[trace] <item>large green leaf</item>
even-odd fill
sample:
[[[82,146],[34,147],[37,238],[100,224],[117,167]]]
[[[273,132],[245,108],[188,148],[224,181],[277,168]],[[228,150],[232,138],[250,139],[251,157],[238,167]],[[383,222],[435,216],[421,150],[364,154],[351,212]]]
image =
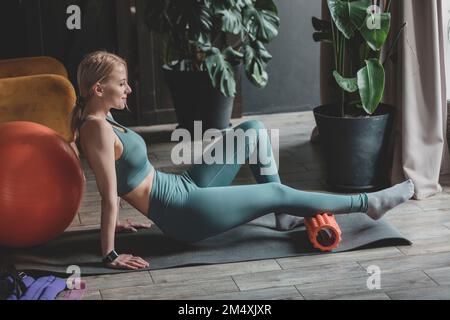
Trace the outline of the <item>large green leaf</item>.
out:
[[[328,7],[332,18],[338,29],[343,33],[346,38],[350,39],[354,34],[354,28],[352,24],[350,19],[348,7],[348,3],[343,1],[337,0],[328,0]]]
[[[315,17],[312,17],[312,24],[315,31],[313,34],[313,40],[316,42],[320,42],[322,41],[332,43],[332,29],[331,22],[329,21],[319,19]]]
[[[366,19],[369,14],[368,10],[372,5],[372,1],[370,0],[360,0],[356,1],[348,2],[349,12],[349,16],[351,21],[353,25],[356,29],[361,29],[361,28],[365,23]]]
[[[268,74],[265,69],[266,65],[272,57],[265,48],[261,42],[258,41],[244,46],[245,53],[244,57],[245,67],[245,71],[248,79],[257,87],[262,88],[266,86],[268,82]]]
[[[205,52],[211,49],[212,45],[209,35],[203,32],[199,32],[199,33],[193,36],[193,40],[191,41],[196,47]]]
[[[212,16],[213,14],[211,9],[209,5],[205,4],[201,5],[199,5],[199,16],[200,24],[201,28],[205,31],[211,31],[213,27],[213,21]]]
[[[230,63],[226,60],[226,56],[232,55],[232,48],[227,48],[224,55],[218,48],[213,48],[207,52],[207,56],[205,62],[210,78],[214,87],[219,89],[225,96],[230,97],[234,97],[236,93],[236,85],[234,72],[232,67]]]
[[[251,43],[251,45],[250,45],[253,50],[253,52],[255,55],[257,57],[266,64],[272,59],[272,55],[268,52],[263,43],[259,41],[258,41]]]
[[[264,10],[272,12],[278,15],[278,10],[276,5],[275,4],[274,0],[252,0],[252,3],[253,1],[255,7],[259,10]]]
[[[361,34],[366,41],[369,46],[372,50],[376,51],[380,50],[386,41],[390,30],[390,25],[391,17],[390,13],[379,13],[380,22],[380,26],[374,26],[372,20],[376,18],[376,16],[372,14],[368,15],[360,31]]]
[[[274,5],[272,0],[257,0],[254,5],[249,5],[244,8],[244,18],[243,22],[247,30],[252,41],[258,40],[267,43],[274,39],[278,34],[279,23],[280,21],[276,11],[276,7]]]
[[[227,3],[229,7],[235,7],[239,9],[240,9],[248,5],[252,5],[252,0],[226,0],[226,4]]]
[[[233,65],[237,65],[237,64],[241,63],[242,60],[244,56],[241,52],[235,50],[230,46],[223,50],[223,53],[222,53],[226,60],[227,61]]]
[[[330,33],[332,28],[331,26],[331,22],[329,21],[324,20],[316,18],[317,17],[312,17],[312,25],[315,31],[323,32],[324,31],[330,31]]]
[[[357,74],[357,81],[362,102],[363,109],[369,114],[371,114],[375,112],[382,98],[384,93],[385,81],[385,72],[383,67],[379,60],[375,59],[366,60],[366,67],[362,68]]]
[[[345,78],[338,73],[340,72],[334,71],[333,74],[334,77],[339,86],[344,90],[351,93],[355,92],[359,89],[358,88],[357,78]]]
[[[213,26],[213,15],[212,8],[207,4],[206,0],[196,1],[189,0],[193,2],[189,6],[189,1],[188,1],[179,7],[183,10],[180,15],[175,16],[172,22],[178,29],[176,32],[179,37],[187,32],[189,40],[195,39],[199,38],[199,33],[208,33],[212,30]]]
[[[327,0],[329,9],[333,20],[337,27],[344,35],[347,39],[351,39],[354,35],[355,30],[361,28],[368,14],[367,10],[371,4],[371,0],[362,0],[347,2],[349,1],[337,0]]]
[[[316,42],[322,42],[332,43],[332,33],[330,32],[314,32],[313,35],[313,40]]]
[[[221,19],[221,28],[223,32],[230,33],[235,35],[239,35],[242,31],[242,16],[240,12],[237,8],[232,8],[230,9],[221,9],[216,11],[216,15],[218,15]]]

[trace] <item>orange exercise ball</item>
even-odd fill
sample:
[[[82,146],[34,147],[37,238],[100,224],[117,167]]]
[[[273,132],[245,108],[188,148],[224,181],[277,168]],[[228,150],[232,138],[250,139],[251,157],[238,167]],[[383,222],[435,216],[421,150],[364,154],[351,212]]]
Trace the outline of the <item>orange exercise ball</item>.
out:
[[[75,153],[68,143],[53,130],[40,124],[29,122],[18,121],[0,124],[0,246],[15,247],[28,247],[42,244],[60,235],[72,222],[80,207],[84,188],[84,176],[78,159]]]

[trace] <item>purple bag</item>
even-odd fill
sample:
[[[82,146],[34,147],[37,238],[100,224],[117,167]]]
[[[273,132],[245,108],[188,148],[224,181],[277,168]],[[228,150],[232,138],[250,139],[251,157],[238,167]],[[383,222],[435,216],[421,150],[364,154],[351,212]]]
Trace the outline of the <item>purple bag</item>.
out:
[[[18,298],[16,295],[12,295],[7,298],[7,300],[54,300],[58,294],[66,289],[66,280],[52,276],[48,276],[35,279],[29,276],[24,276],[23,281],[27,288],[26,292]]]

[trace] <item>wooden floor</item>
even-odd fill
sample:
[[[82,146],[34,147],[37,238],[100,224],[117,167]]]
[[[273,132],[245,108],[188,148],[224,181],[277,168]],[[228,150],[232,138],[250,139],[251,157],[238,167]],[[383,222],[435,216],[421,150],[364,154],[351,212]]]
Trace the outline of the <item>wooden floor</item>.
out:
[[[91,277],[83,277],[87,281],[88,293],[84,299],[450,299],[450,177],[443,177],[444,192],[427,200],[419,201],[410,201],[389,213],[386,218],[391,222],[406,236],[414,242],[413,246],[391,247],[327,255],[297,257],[228,264],[223,264]],[[310,143],[309,138],[314,125],[312,112],[295,113],[246,117],[233,121],[233,126],[249,119],[261,119],[269,129],[280,129],[280,175],[283,182],[292,187],[307,190],[327,191],[325,183],[325,172],[318,146]],[[166,139],[170,140],[170,134],[175,125],[166,125],[144,128],[136,128],[149,142],[149,159],[158,170],[177,173],[185,168],[171,165],[170,154],[175,142],[156,142]],[[99,197],[93,177],[86,164],[87,186],[82,208],[69,230],[76,230],[99,227],[100,215]],[[381,270],[381,290],[368,290],[367,285],[369,266],[378,266]],[[121,219],[130,218],[139,221],[147,220],[136,211],[127,205],[119,211]],[[254,183],[248,168],[244,166],[234,184],[247,184]]]

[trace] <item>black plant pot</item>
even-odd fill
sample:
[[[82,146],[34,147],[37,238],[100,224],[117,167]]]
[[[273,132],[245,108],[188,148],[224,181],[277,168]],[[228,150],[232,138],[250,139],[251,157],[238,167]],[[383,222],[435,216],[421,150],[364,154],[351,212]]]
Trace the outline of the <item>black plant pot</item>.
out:
[[[215,128],[221,130],[229,128],[231,125],[230,121],[233,108],[234,98],[226,97],[217,89],[212,86],[208,73],[205,71],[179,71],[171,70],[166,67],[163,67],[164,76],[172,97],[179,126],[177,127],[186,129],[193,133],[194,121],[202,121],[202,126],[203,132],[208,129]],[[240,66],[236,66],[234,69],[236,76],[240,71]]]
[[[327,168],[327,181],[330,187],[338,191],[351,192],[362,192],[378,190],[388,186],[392,155],[392,143],[394,108],[388,105],[380,105],[376,113],[370,116],[363,116],[361,110],[356,107],[346,110],[346,114],[353,114],[344,118],[339,116],[340,107],[335,105],[323,105],[314,109],[314,114],[320,137],[320,141]]]

